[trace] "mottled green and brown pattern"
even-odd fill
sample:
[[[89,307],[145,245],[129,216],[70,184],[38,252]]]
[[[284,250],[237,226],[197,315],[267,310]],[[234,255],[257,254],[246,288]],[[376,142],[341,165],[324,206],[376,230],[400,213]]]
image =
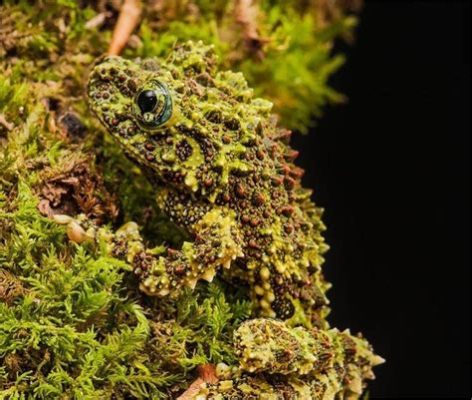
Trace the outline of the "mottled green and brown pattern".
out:
[[[384,362],[382,358],[374,354],[372,348],[364,338],[352,336],[348,331],[342,332],[335,329],[324,331],[317,328],[307,329],[302,327],[290,328],[283,322],[270,319],[259,318],[244,322],[235,333],[234,343],[240,364],[240,375],[229,379],[225,379],[215,384],[208,384],[202,388],[197,399],[215,399],[221,400],[228,399],[307,400],[358,399],[363,393],[368,379],[374,379],[372,368]]]
[[[128,155],[149,177],[155,185],[158,204],[178,226],[186,229],[193,241],[186,242],[181,249],[170,249],[159,257],[152,257],[143,250],[133,253],[136,274],[140,276],[142,290],[153,296],[176,295],[183,286],[193,287],[201,279],[211,280],[218,271],[226,279],[247,284],[259,309],[259,315],[287,319],[309,326],[324,326],[328,302],[324,294],[329,287],[322,275],[323,254],[328,249],[321,234],[325,228],[320,218],[323,212],[310,201],[311,191],[301,187],[302,170],[292,164],[298,153],[289,147],[290,131],[278,127],[276,119],[271,113],[271,102],[254,97],[242,74],[217,70],[214,52],[211,47],[189,42],[176,48],[166,60],[127,60],[117,57],[105,57],[93,68],[88,87],[89,100],[92,109]]]

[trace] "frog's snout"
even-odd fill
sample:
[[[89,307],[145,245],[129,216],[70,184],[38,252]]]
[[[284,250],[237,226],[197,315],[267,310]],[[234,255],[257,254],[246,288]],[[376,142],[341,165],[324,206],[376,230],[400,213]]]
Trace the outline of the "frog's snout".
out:
[[[94,96],[100,98],[99,94],[108,92],[115,87],[118,81],[119,71],[118,65],[116,65],[118,60],[113,59],[117,57],[105,57],[96,62],[91,72],[88,84],[88,89],[89,95]]]
[[[88,85],[88,91],[89,103],[93,111],[99,114],[112,105],[115,110],[125,112],[129,105],[128,104],[135,95],[137,89],[137,85],[136,81],[133,77],[132,67],[130,61],[124,59],[116,56],[105,56],[97,61],[90,74]]]

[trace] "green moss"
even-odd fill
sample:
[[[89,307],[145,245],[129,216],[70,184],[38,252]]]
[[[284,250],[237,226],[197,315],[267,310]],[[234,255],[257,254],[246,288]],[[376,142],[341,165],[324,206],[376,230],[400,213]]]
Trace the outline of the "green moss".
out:
[[[251,314],[250,304],[226,298],[219,283],[203,287],[197,293],[187,292],[176,302],[159,304],[148,304],[129,286],[128,265],[86,247],[71,244],[65,235],[63,228],[39,214],[35,197],[24,182],[18,182],[15,199],[7,205],[3,194],[0,204],[1,231],[0,254],[0,267],[18,278],[24,288],[16,297],[0,304],[0,397],[16,399],[26,395],[38,398],[123,398],[130,395],[136,398],[159,398],[168,396],[166,390],[174,384],[186,382],[193,367],[208,362],[234,362],[235,358],[231,345],[232,333],[239,322]]]
[[[159,368],[159,364],[151,361],[149,355],[143,352],[150,338],[150,323],[140,305],[135,301],[128,299],[124,278],[129,266],[119,261],[71,244],[64,234],[63,228],[39,214],[37,207],[38,200],[24,182],[19,181],[16,187],[17,195],[8,203],[1,201],[2,241],[0,245],[0,266],[19,278],[24,288],[23,294],[7,303],[0,303],[0,359],[3,365],[0,377],[0,395],[4,398],[21,398],[25,395],[33,395],[37,398],[109,398],[112,393],[130,394],[140,398],[150,395],[161,395],[161,389],[173,383],[175,379]]]

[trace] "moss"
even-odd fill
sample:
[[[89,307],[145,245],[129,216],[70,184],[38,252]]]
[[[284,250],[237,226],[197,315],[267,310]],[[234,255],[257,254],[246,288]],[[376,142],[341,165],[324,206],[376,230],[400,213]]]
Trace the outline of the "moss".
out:
[[[3,366],[0,373],[0,395],[6,398],[21,398],[24,394],[40,398],[58,398],[62,396],[73,398],[109,398],[113,392],[141,396],[160,394],[162,388],[171,384],[176,379],[158,368],[158,363],[151,363],[148,356],[143,352],[150,338],[150,323],[138,302],[127,299],[124,278],[129,267],[119,261],[71,244],[67,240],[61,227],[41,215],[37,209],[38,201],[26,183],[21,180],[16,185],[16,195],[7,203],[1,202],[2,240],[0,247],[0,263],[3,269],[20,281],[24,290],[9,303],[0,303],[0,357]]]
[[[185,383],[193,367],[206,362],[234,362],[234,355],[230,344],[232,332],[239,322],[250,315],[250,304],[226,299],[220,284],[215,283],[195,293],[187,292],[175,303],[161,304],[149,304],[130,286],[129,266],[98,251],[72,244],[64,234],[63,228],[41,215],[37,208],[38,200],[24,182],[18,181],[15,196],[6,204],[4,197],[0,205],[1,229],[0,258],[2,285],[8,280],[10,289],[8,301],[0,302],[0,397],[14,399],[26,395],[38,398],[128,398],[162,398],[170,396],[172,385]]]

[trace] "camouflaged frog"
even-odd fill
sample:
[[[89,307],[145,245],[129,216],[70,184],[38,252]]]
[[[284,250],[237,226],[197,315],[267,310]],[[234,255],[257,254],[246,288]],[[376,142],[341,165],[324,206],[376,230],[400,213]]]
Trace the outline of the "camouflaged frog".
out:
[[[132,61],[117,57],[107,57],[98,62],[91,73],[88,88],[89,103],[93,111],[129,157],[141,168],[155,186],[157,203],[173,222],[187,231],[192,240],[184,243],[181,249],[168,249],[166,253],[158,257],[150,255],[140,246],[132,251],[129,244],[120,250],[132,261],[143,292],[155,296],[177,295],[184,286],[194,287],[201,278],[210,282],[217,272],[226,280],[247,285],[258,308],[258,315],[278,318],[308,325],[324,326],[328,302],[324,294],[328,288],[321,271],[326,245],[321,234],[325,228],[320,219],[322,211],[310,201],[311,191],[303,188],[300,181],[304,171],[292,164],[298,153],[289,147],[291,132],[278,126],[276,117],[271,114],[272,103],[255,97],[241,73],[218,71],[213,48],[190,42],[176,48],[166,60],[149,59]]]

